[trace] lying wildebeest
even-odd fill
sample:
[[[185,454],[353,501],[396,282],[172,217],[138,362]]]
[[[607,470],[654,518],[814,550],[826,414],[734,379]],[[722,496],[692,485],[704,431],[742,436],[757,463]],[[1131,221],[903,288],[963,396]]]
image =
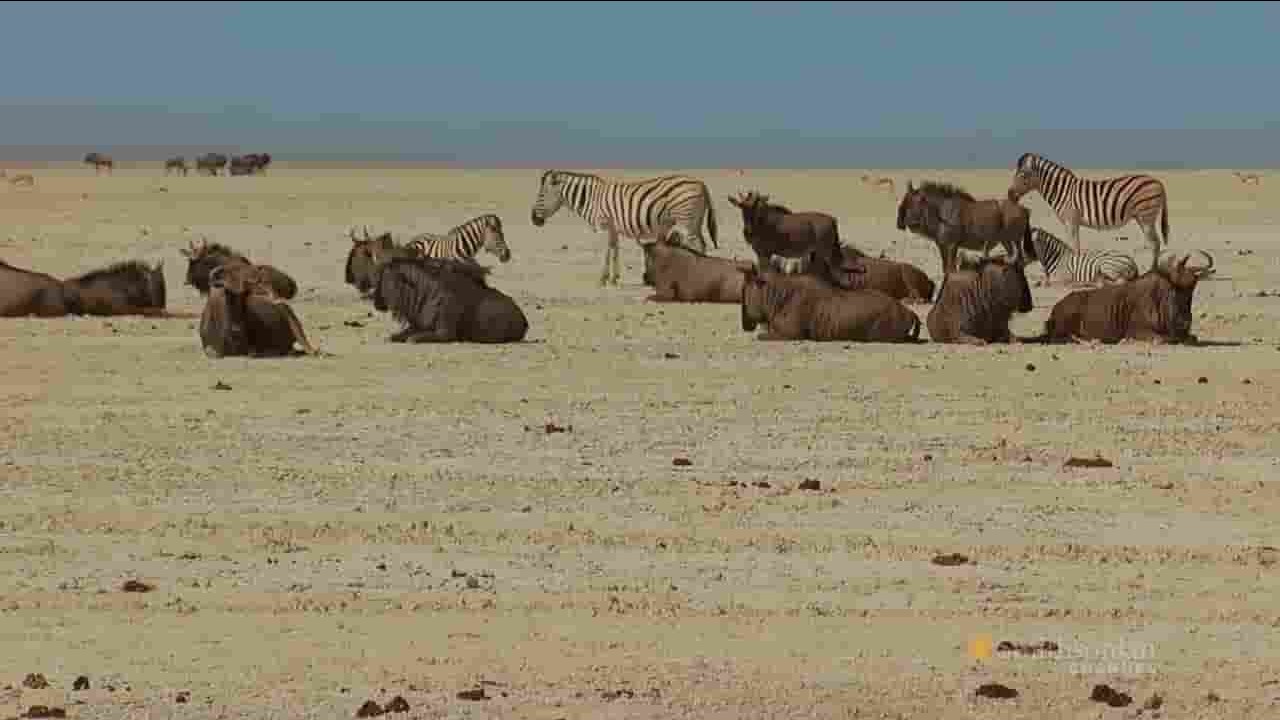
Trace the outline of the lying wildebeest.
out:
[[[112,158],[104,154],[96,152],[90,152],[84,158],[83,163],[93,165],[96,173],[101,171],[105,168],[108,173],[112,171],[114,163]]]
[[[761,340],[857,341],[864,342],[918,342],[921,323],[917,314],[900,302],[877,290],[848,290],[840,288],[813,274],[787,274],[753,266],[739,271],[744,274],[743,293],[740,300],[742,329],[752,333],[760,323],[767,325],[768,330],[757,337]]]
[[[81,314],[78,299],[72,288],[68,288],[62,280],[47,274],[14,266],[0,260],[0,317],[58,317],[70,314]]]
[[[647,300],[657,302],[739,303],[742,297],[742,286],[745,280],[742,270],[750,267],[753,263],[706,255],[681,245],[667,236],[660,236],[660,240],[644,245],[643,250],[649,257],[655,291]]]
[[[75,295],[80,314],[100,316],[129,315],[162,316],[166,314],[166,286],[161,259],[153,268],[140,261],[123,261],[64,281],[68,295]]]
[[[215,267],[209,275],[209,291],[201,317],[199,332],[204,351],[210,358],[234,356],[277,357],[295,354],[294,343],[301,345],[305,354],[319,354],[306,337],[300,321],[287,302],[276,296],[272,289],[270,276],[263,267],[241,264],[231,264]]]
[[[203,172],[215,177],[228,163],[228,158],[225,154],[210,152],[197,157],[195,161],[197,172]]]
[[[845,289],[876,289],[906,304],[927,303],[932,300],[936,285],[922,270],[908,263],[890,260],[883,257],[873,257],[850,245],[840,244],[838,252],[840,259],[836,265],[830,269],[828,280]],[[782,258],[778,256],[771,256],[769,264],[778,271],[789,274],[808,272],[816,265],[821,272],[822,262],[814,260],[822,254],[815,252],[804,258]],[[826,255],[836,255],[828,251]]]
[[[1204,265],[1188,265],[1192,254],[1166,254],[1156,268],[1131,281],[1071,292],[1055,304],[1045,324],[1045,334],[1039,339],[1049,342],[1094,341],[1116,343],[1126,339],[1152,342],[1157,344],[1195,342],[1196,338],[1191,333],[1193,296],[1198,282],[1215,273],[1213,257],[1204,251],[1198,251],[1208,262]]]
[[[770,202],[769,196],[750,191],[729,198],[730,202],[741,210],[744,229],[744,238],[755,252],[761,265],[774,264],[773,256],[790,261],[810,257],[816,249],[818,262],[833,264],[839,259],[828,254],[840,245],[838,224],[834,217],[820,212],[793,212],[784,206]],[[812,267],[807,263],[799,263],[812,272],[820,274],[826,267]],[[784,272],[790,272],[797,266],[797,262],[783,262]]]
[[[396,257],[378,264],[374,272],[374,308],[381,312],[390,311],[395,318],[405,324],[404,329],[390,337],[390,342],[428,343],[449,342],[504,343],[522,341],[528,332],[528,319],[512,298],[487,284],[486,276],[491,270],[476,263],[454,259]]]
[[[908,230],[935,243],[939,251],[944,275],[959,268],[958,248],[978,250],[987,256],[996,244],[1002,245],[1009,257],[1030,235],[1030,211],[1017,202],[1008,198],[978,200],[962,189],[953,185],[926,181],[917,188],[909,182],[898,209],[896,226],[900,230]]]
[[[202,237],[199,243],[191,241],[188,248],[181,249],[179,253],[188,258],[188,266],[185,284],[196,288],[200,294],[205,295],[209,292],[209,277],[212,270],[216,267],[228,264],[242,264],[255,265],[247,257],[224,245],[217,243],[209,244],[207,238]],[[293,299],[297,292],[297,284],[288,274],[271,265],[261,265],[269,274],[273,291],[279,298]]]
[[[942,343],[984,344],[1015,342],[1009,326],[1013,314],[1030,312],[1033,308],[1031,289],[1026,277],[1021,243],[1016,243],[1012,256],[980,257],[974,267],[965,266],[945,276],[936,303],[927,314],[926,323],[932,341]]]
[[[189,173],[189,169],[183,156],[176,156],[165,161],[164,166],[165,175],[168,175],[172,172],[179,172],[185,176]]]
[[[417,257],[416,248],[411,245],[397,245],[394,241],[391,233],[384,233],[375,238],[370,236],[368,228],[363,228],[363,239],[357,237],[353,227],[347,232],[352,244],[347,257],[344,274],[346,283],[356,288],[362,296],[368,297],[373,287],[374,268],[381,262],[392,257]]]

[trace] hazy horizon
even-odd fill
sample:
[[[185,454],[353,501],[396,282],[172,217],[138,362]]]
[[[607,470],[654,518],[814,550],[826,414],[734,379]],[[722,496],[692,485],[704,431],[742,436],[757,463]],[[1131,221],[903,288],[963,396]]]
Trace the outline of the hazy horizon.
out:
[[[109,153],[125,164],[207,152],[269,152],[281,162],[404,162],[476,167],[1010,168],[1021,152],[1036,151],[1074,168],[1280,168],[1280,98],[1265,92],[1277,61],[1268,51],[1280,8],[1269,4],[1185,3],[1108,5],[952,3],[681,3],[679,24],[659,4],[477,3],[183,3],[94,3],[5,4],[6,55],[11,58],[61,56],[58,62],[31,62],[0,86],[0,162],[75,162],[90,150]]]

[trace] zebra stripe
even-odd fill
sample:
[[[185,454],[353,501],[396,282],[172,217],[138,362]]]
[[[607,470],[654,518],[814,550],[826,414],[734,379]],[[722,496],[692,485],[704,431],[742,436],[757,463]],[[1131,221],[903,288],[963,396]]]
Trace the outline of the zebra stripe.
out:
[[[1024,153],[1018,160],[1009,195],[1015,200],[1032,191],[1038,191],[1066,228],[1075,251],[1080,251],[1079,229],[1082,225],[1098,231],[1117,229],[1133,221],[1137,221],[1153,251],[1152,268],[1158,262],[1162,237],[1165,244],[1169,244],[1169,226],[1166,188],[1161,181],[1147,174],[1132,174],[1096,180],[1079,177],[1069,169],[1035,153]],[[1160,225],[1160,234],[1156,232],[1157,221]]]
[[[455,227],[444,234],[423,233],[413,237],[407,244],[423,257],[442,259],[473,259],[482,248],[494,255],[504,264],[511,259],[511,251],[505,240],[501,220],[496,214],[484,214]]]
[[[703,181],[684,175],[670,175],[634,181],[622,181],[585,173],[549,169],[542,176],[538,193],[531,211],[531,223],[540,227],[565,204],[594,229],[608,234],[601,285],[608,283],[612,259],[612,278],[615,285],[620,284],[619,236],[631,238],[643,246],[676,233],[678,244],[704,254],[708,248],[700,227],[705,219],[712,245],[718,247],[716,218],[710,192]],[[650,276],[649,260],[646,254],[646,279]]]
[[[1047,279],[1051,279],[1054,273],[1060,270],[1070,282],[1081,283],[1124,282],[1136,278],[1139,273],[1136,262],[1129,255],[1106,249],[1099,249],[1077,252],[1067,243],[1041,228],[1033,227],[1031,231],[1031,251],[1026,255],[1039,261]]]

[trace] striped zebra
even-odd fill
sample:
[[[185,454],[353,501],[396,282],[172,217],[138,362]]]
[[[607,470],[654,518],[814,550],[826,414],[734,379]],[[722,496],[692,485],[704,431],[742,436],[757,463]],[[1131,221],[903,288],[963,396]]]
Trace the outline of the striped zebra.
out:
[[[1165,244],[1169,244],[1169,227],[1166,189],[1160,180],[1145,174],[1132,174],[1098,180],[1081,178],[1065,167],[1034,153],[1024,153],[1018,160],[1008,196],[1015,200],[1032,191],[1038,191],[1066,228],[1075,251],[1080,251],[1079,229],[1081,225],[1096,230],[1116,230],[1134,220],[1138,223],[1152,252],[1152,270],[1156,267],[1161,251],[1161,235]],[[1156,230],[1157,220],[1160,224],[1160,234]]]
[[[1069,244],[1041,228],[1032,227],[1028,247],[1024,247],[1024,253],[1029,260],[1038,260],[1043,268],[1047,283],[1059,269],[1069,282],[1084,284],[1096,284],[1125,282],[1135,279],[1139,273],[1138,265],[1130,256],[1113,250],[1101,249],[1078,251],[1071,248]]]
[[[503,264],[511,260],[511,251],[505,240],[501,220],[496,214],[484,214],[455,227],[444,234],[425,233],[414,236],[406,245],[411,247],[422,257],[474,260],[475,255],[482,249],[496,256]]]
[[[565,203],[596,231],[607,233],[606,251],[600,286],[606,286],[611,278],[615,287],[620,285],[619,236],[625,236],[645,245],[673,234],[679,235],[678,244],[704,254],[708,248],[700,227],[705,219],[712,245],[718,248],[716,217],[709,189],[701,180],[684,175],[670,175],[635,181],[622,181],[585,173],[550,169],[541,176],[539,191],[531,209],[531,223],[541,228]],[[645,252],[644,283],[653,284],[651,260]]]

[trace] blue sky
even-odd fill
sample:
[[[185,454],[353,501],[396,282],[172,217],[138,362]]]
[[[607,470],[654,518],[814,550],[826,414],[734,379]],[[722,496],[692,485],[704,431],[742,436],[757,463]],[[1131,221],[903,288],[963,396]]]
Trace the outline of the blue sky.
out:
[[[8,146],[267,146],[281,157],[344,153],[447,158],[488,165],[564,162],[599,166],[655,163],[685,166],[930,165],[932,160],[1003,167],[1027,144],[1036,143],[1078,165],[1159,162],[1236,165],[1259,158],[1256,139],[1280,134],[1280,93],[1272,92],[1280,57],[1273,40],[1280,27],[1280,7],[1267,3],[628,3],[21,3],[0,4],[0,31],[6,60],[0,73],[0,144]]]

